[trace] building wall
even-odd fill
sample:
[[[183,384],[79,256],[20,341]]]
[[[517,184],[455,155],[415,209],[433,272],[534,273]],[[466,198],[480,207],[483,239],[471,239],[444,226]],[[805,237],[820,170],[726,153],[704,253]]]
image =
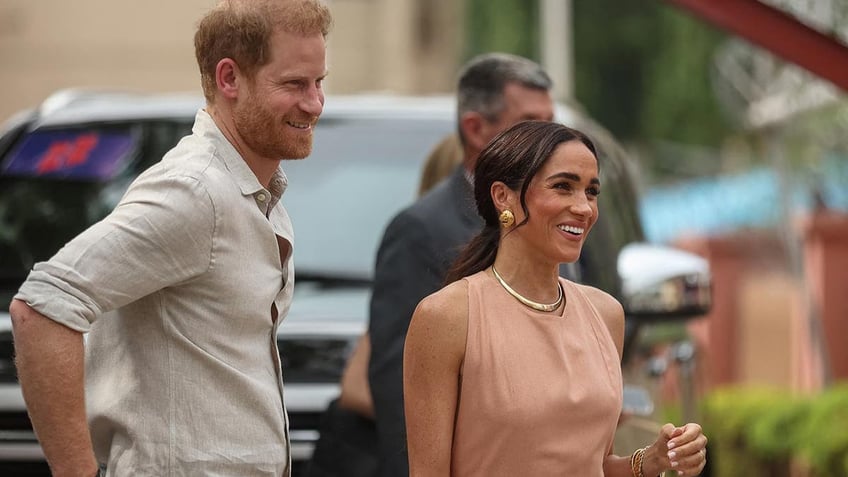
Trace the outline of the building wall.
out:
[[[69,87],[103,87],[150,91],[177,90],[200,90],[193,53],[192,38],[196,20],[214,3],[210,0],[195,0],[134,2],[107,0],[79,0],[71,2],[56,0],[4,0],[0,9],[0,71],[0,84],[4,85],[0,105],[0,118],[5,119],[12,112],[35,104],[57,89]],[[180,8],[167,8],[174,4]]]
[[[706,391],[727,385],[764,385],[804,392],[814,392],[829,384],[848,381],[848,348],[843,344],[848,331],[848,296],[845,285],[848,281],[848,214],[824,211],[803,218],[796,226],[801,265],[799,270],[792,271],[789,253],[776,235],[747,231],[725,236],[682,240],[676,245],[708,258],[713,278],[713,308],[705,318],[691,322],[689,328],[699,350],[699,390]]]
[[[792,360],[790,349],[792,324],[798,298],[798,278],[793,276],[787,265],[788,261],[784,245],[776,234],[750,230],[718,237],[693,237],[677,242],[677,246],[703,256],[709,260],[713,284],[713,307],[708,315],[689,324],[689,330],[699,351],[697,388],[702,392],[723,386],[738,384],[752,384],[790,387]]]
[[[35,105],[57,89],[72,87],[112,88],[142,91],[200,91],[192,40],[197,21],[214,4],[216,0],[149,0],[145,2],[131,2],[124,0],[76,0],[72,2],[57,0],[4,0],[0,4],[0,94],[0,122],[20,109]],[[328,41],[328,60],[330,71],[326,86],[328,93],[352,93],[366,91],[392,91],[400,93],[451,92],[458,63],[462,18],[462,2],[451,0],[326,0],[334,14],[334,29]]]
[[[459,64],[462,41],[463,2],[455,0],[332,0],[330,4],[335,16],[335,27],[329,43],[331,72],[328,82],[328,89],[340,93],[352,93],[366,91],[390,91],[398,93],[417,94],[448,92],[453,90],[456,71]]]
[[[827,385],[836,382],[848,382],[848,346],[844,343],[848,332],[848,296],[846,292],[848,280],[848,214],[825,210],[808,217],[799,224],[804,241],[805,274],[809,292],[809,301],[806,315],[816,322],[817,332],[810,332],[809,319],[803,321],[810,335],[810,342],[820,347],[818,354],[823,358],[826,366],[821,372]],[[804,378],[802,370],[800,378]]]

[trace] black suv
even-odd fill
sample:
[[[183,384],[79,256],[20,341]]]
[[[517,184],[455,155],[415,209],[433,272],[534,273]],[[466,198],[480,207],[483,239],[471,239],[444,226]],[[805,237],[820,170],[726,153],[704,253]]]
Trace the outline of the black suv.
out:
[[[282,198],[295,226],[296,287],[292,308],[278,335],[285,382],[285,400],[289,412],[295,476],[310,458],[318,433],[320,415],[337,393],[343,365],[355,342],[366,328],[370,287],[377,246],[388,219],[413,200],[425,156],[436,142],[455,130],[455,101],[452,97],[330,96],[315,134],[314,152],[307,160],[282,163],[291,184]],[[63,244],[111,211],[133,179],[190,132],[196,110],[204,105],[200,95],[145,95],[67,90],[56,93],[36,109],[15,115],[0,131],[0,300],[5,308],[35,262],[49,259]],[[560,105],[557,119],[588,133],[599,147],[604,192],[600,215],[578,265],[582,281],[617,295],[628,309],[628,343],[642,319],[678,318],[704,311],[703,291],[708,284],[706,265],[690,257],[674,258],[666,251],[634,245],[643,241],[631,164],[610,134],[576,111]],[[43,456],[33,435],[15,374],[9,314],[0,311],[0,470],[17,474],[46,475]],[[648,258],[652,262],[646,271],[641,263]]]

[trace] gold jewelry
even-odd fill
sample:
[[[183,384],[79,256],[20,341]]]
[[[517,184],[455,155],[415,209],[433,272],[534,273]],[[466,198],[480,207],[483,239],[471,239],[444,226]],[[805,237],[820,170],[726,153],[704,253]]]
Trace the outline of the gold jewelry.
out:
[[[515,220],[514,214],[508,209],[504,209],[499,216],[499,220],[502,225],[506,228],[510,227],[514,224]]]
[[[631,470],[633,477],[643,477],[642,466],[644,456],[645,448],[640,448],[635,451],[631,456],[630,461]]]
[[[646,451],[650,446],[646,446],[646,447],[638,449],[632,454],[630,458],[630,462],[631,470],[633,477],[644,477],[643,468],[644,455]],[[661,477],[665,475],[664,473],[660,473],[657,477]]]
[[[497,271],[492,264],[492,270],[495,277],[502,287],[511,295],[524,305],[536,310],[544,312],[550,312],[559,308],[563,301],[564,295],[562,285],[558,282],[558,297],[554,303],[548,304],[539,303],[528,299],[520,294],[510,287]]]
[[[630,466],[633,477],[639,477],[638,473],[639,475],[638,469],[635,464],[638,452],[640,451],[638,450],[634,452],[633,452],[630,457]]]

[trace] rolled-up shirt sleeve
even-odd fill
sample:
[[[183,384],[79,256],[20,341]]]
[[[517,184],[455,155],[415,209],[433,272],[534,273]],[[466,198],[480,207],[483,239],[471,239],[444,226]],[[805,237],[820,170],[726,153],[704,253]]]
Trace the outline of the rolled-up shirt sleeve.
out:
[[[133,184],[113,212],[69,242],[48,261],[36,264],[14,298],[24,301],[41,314],[74,330],[86,332],[99,316],[169,286],[189,280],[207,271],[214,264],[213,245],[217,217],[213,199],[198,178],[187,176],[168,176],[159,172],[154,174],[144,174]]]

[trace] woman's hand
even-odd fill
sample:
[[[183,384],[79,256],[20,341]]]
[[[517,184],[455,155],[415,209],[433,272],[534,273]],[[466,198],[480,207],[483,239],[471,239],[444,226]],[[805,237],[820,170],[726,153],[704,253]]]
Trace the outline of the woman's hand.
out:
[[[700,425],[693,423],[689,423],[681,427],[676,427],[671,424],[665,424],[662,428],[656,441],[645,450],[642,467],[644,477],[652,477],[669,470],[674,470],[681,476],[694,476],[699,474],[706,464],[706,450],[707,438],[703,433]]]

